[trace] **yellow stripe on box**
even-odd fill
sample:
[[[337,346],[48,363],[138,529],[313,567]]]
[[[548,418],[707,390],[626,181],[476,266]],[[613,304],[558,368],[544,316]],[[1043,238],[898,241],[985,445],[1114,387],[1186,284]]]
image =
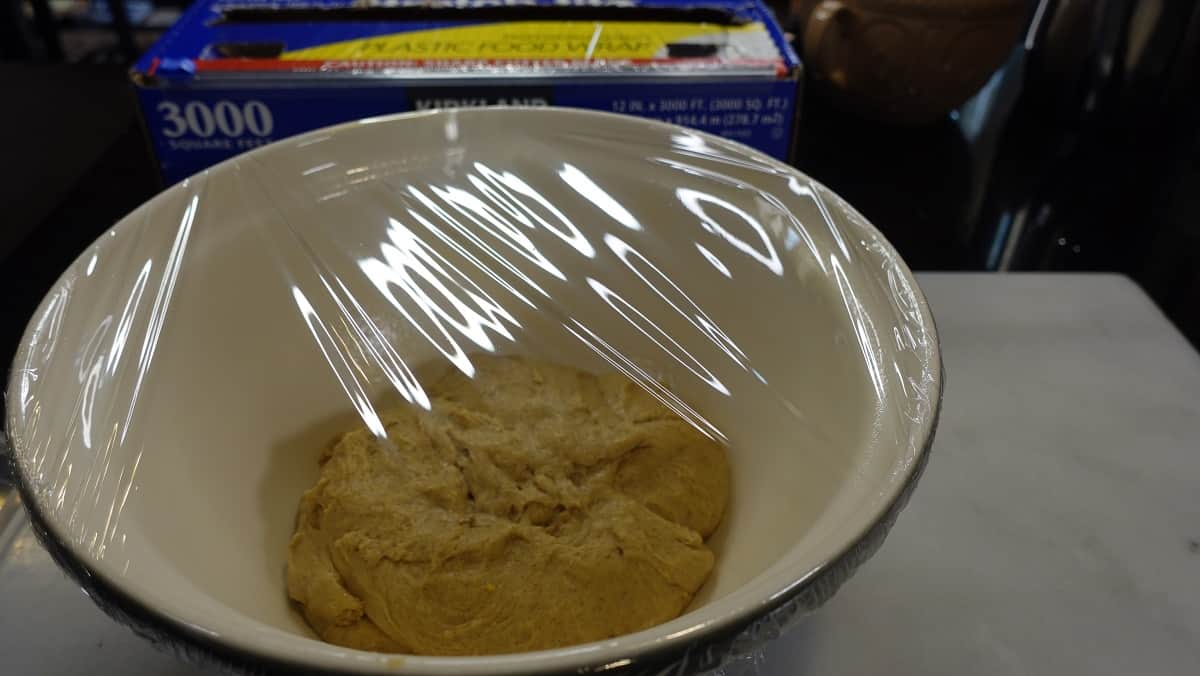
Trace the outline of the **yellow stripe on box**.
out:
[[[285,52],[280,57],[286,60],[457,59],[647,59],[662,56],[667,45],[702,38],[707,45],[715,42],[709,36],[757,31],[765,32],[764,24],[757,22],[736,27],[704,23],[642,22],[563,22],[526,21],[475,25],[406,32],[345,41]]]

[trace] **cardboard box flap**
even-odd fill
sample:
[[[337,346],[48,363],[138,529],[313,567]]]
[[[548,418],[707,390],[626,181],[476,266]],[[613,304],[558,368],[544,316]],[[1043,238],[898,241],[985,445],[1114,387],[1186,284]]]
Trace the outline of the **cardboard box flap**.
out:
[[[347,0],[263,2],[240,0],[202,0],[191,8],[168,34],[137,63],[135,75],[164,82],[235,78],[257,73],[313,77],[327,73],[426,78],[535,77],[555,74],[600,75],[632,72],[784,76],[796,69],[795,55],[760,5],[733,0],[618,0],[607,3],[572,3],[567,0],[459,0],[452,2],[356,2]]]

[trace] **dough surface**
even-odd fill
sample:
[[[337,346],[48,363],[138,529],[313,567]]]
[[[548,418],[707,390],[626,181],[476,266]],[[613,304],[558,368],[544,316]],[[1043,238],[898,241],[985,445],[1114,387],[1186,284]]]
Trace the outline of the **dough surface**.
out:
[[[711,572],[715,557],[703,540],[718,526],[729,497],[729,471],[725,449],[693,428],[622,374],[593,375],[576,369],[511,357],[476,356],[474,379],[453,370],[429,388],[431,412],[410,405],[382,416],[389,442],[381,441],[364,428],[349,432],[323,454],[319,482],[302,496],[287,567],[287,589],[317,633],[328,642],[359,649],[427,655],[484,655],[546,649],[608,638],[644,629],[679,616]]]

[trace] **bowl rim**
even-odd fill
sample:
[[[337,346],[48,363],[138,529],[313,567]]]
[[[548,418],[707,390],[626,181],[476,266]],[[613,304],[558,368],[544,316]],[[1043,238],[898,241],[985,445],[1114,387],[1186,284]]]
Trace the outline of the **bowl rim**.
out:
[[[921,440],[898,481],[888,483],[890,497],[853,537],[815,566],[752,602],[722,615],[696,619],[692,628],[661,636],[663,624],[609,640],[547,650],[499,655],[462,657],[389,655],[336,647],[339,652],[375,657],[374,661],[331,660],[330,665],[294,660],[283,654],[190,623],[166,611],[154,608],[89,564],[87,555],[76,552],[44,513],[19,462],[16,447],[24,438],[10,435],[6,462],[36,535],[56,563],[73,578],[105,613],[161,647],[167,647],[181,657],[250,673],[296,670],[324,674],[402,673],[423,674],[506,674],[651,673],[682,658],[700,669],[719,668],[721,658],[710,648],[732,639],[760,619],[776,613],[789,615],[818,607],[879,547],[911,494],[928,461],[941,410],[944,387],[944,370],[937,327],[926,299],[913,274],[889,241],[864,218],[859,227],[868,227],[912,293],[929,341],[930,404],[928,415],[919,423]],[[416,111],[371,117],[319,128],[279,140],[225,160],[164,189],[104,232],[57,277],[27,324],[10,369],[5,401],[16,401],[20,366],[29,358],[30,342],[53,294],[94,248],[134,221],[130,216],[150,207],[195,178],[317,136],[325,136],[364,124],[389,123],[430,116],[487,114],[488,110],[534,111],[685,132],[719,144],[728,145],[827,188],[797,169],[731,139],[660,121],[600,111],[550,106],[512,106]],[[10,433],[15,424],[15,413],[7,411],[5,426]],[[765,570],[741,586],[761,584]]]

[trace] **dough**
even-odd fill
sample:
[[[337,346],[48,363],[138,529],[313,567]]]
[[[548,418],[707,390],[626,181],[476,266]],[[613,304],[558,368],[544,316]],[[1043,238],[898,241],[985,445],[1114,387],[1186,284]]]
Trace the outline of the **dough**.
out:
[[[387,443],[362,428],[349,433],[323,454],[319,482],[302,496],[286,574],[288,591],[318,634],[328,642],[359,649],[429,655],[479,655],[546,649],[608,638],[647,628],[679,616],[713,569],[714,556],[703,540],[718,526],[729,496],[729,471],[724,448],[695,430],[633,382],[619,374],[593,375],[576,369],[509,357],[476,356],[474,379],[453,370],[429,389],[432,412],[409,406],[384,415]]]

